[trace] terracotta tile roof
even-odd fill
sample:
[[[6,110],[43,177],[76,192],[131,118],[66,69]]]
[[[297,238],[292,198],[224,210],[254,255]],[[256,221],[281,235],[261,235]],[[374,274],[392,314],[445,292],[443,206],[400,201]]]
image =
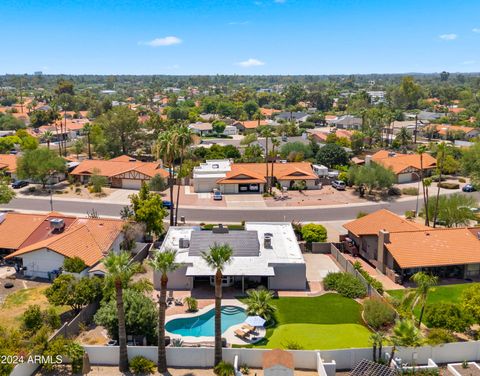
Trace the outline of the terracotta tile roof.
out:
[[[266,171],[265,163],[233,163],[231,166],[231,170],[227,173],[225,178],[220,179],[217,183],[222,184],[262,183],[265,183]],[[315,180],[319,178],[313,171],[310,163],[306,162],[292,162],[288,163],[274,163],[274,167],[273,174],[277,180]],[[268,166],[270,175],[271,172],[271,165],[269,162]],[[240,175],[244,178],[237,179]]]
[[[260,111],[262,115],[270,117],[275,113],[281,112],[279,110],[264,108],[260,108]]]
[[[428,229],[428,227],[405,219],[385,209],[382,209],[377,211],[343,225],[345,229],[357,236],[378,235],[380,230],[386,230],[391,233],[403,231],[405,232],[422,230],[424,229]]]
[[[24,254],[45,248],[69,258],[78,257],[82,259],[87,266],[92,266],[102,259],[106,253],[108,253],[114,241],[121,233],[123,226],[123,221],[119,220],[82,218],[76,220],[62,233],[54,235],[46,239],[42,240],[21,248],[6,257],[8,258],[19,257]]]
[[[413,168],[419,170],[421,165],[420,160],[420,154],[408,154],[392,153],[386,150],[381,150],[373,155],[372,156],[373,161],[382,165],[387,168],[391,168],[395,174],[399,174],[408,168]],[[436,159],[430,155],[424,152],[423,157],[423,168],[426,169],[434,168],[436,165]]]
[[[235,123],[234,125],[242,125],[244,128],[249,129],[254,129],[259,127],[257,126],[267,125],[269,124],[268,121],[264,120],[260,120],[260,122],[257,120],[252,120],[250,121],[240,121]]]
[[[448,132],[457,132],[457,131],[466,133],[466,134],[477,129],[480,133],[480,129],[474,128],[475,127],[458,126],[447,124],[435,124],[437,125],[433,125],[439,134],[443,135],[447,135]]]
[[[453,113],[457,114],[465,111],[467,109],[459,107],[454,107],[456,108],[449,108],[449,112],[452,113]]]
[[[48,215],[13,213],[5,213],[5,220],[0,225],[0,248],[9,249],[18,249],[28,238],[44,221]]]
[[[262,358],[262,366],[264,370],[274,367],[279,365],[292,370],[294,369],[294,359],[293,354],[287,351],[278,349],[274,349],[267,352],[264,352]]]
[[[127,156],[121,156],[110,160],[83,160],[71,173],[71,175],[91,175],[95,169],[98,169],[100,175],[110,178],[131,171],[136,171],[151,177],[155,176],[157,173],[164,177],[168,177],[168,172],[160,167],[159,162],[144,162],[138,161]]]
[[[480,241],[477,236],[472,233],[471,229],[463,228],[453,228],[451,229],[431,229],[422,231],[410,232],[402,232],[390,234],[390,242],[385,244],[386,247],[401,268],[426,267],[480,263]]]
[[[9,172],[15,172],[17,167],[17,157],[16,155],[6,154],[0,154],[0,170],[4,169]]]

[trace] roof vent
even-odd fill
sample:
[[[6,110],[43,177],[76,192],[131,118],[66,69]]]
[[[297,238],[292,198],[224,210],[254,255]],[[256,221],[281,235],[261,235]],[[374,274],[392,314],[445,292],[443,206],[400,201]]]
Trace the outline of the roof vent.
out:
[[[225,227],[221,224],[217,225],[219,226],[214,226],[212,229],[212,233],[221,234],[227,233],[229,232],[228,227],[225,226]]]
[[[273,234],[271,233],[265,233],[264,236],[264,248],[271,249],[273,248],[272,244],[272,240]]]
[[[180,238],[179,241],[179,247],[180,249],[184,249],[189,248],[190,244],[189,239],[185,238]]]
[[[388,157],[395,157],[396,155],[396,153],[394,152],[389,152],[388,155]]]
[[[49,220],[50,226],[53,232],[61,232],[64,230],[65,224],[64,219],[60,218],[53,218]]]

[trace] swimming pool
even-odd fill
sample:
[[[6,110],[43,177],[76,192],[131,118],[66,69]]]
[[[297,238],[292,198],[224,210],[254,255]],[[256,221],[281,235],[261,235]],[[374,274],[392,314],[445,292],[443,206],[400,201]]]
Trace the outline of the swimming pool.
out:
[[[195,337],[208,336],[214,336],[215,309],[214,308],[201,315],[183,318],[174,319],[166,323],[166,330],[171,333],[183,336],[191,336]],[[221,328],[223,333],[230,327],[244,322],[246,320],[247,316],[243,308],[235,306],[222,306],[222,315]]]

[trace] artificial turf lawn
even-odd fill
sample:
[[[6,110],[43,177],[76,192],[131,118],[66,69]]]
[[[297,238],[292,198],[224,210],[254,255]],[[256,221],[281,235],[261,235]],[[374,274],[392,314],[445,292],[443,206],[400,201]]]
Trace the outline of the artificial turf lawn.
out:
[[[428,292],[427,301],[427,305],[434,304],[440,302],[459,302],[461,297],[462,292],[469,287],[473,285],[473,283],[464,283],[462,284],[447,285],[441,286],[436,286]],[[387,291],[390,295],[398,299],[400,299],[407,293],[408,289],[404,289],[400,290],[393,290]],[[420,312],[420,307],[417,307],[414,311],[417,318]]]
[[[267,330],[266,338],[252,347],[275,348],[285,348],[288,342],[294,342],[298,344],[304,349],[336,349],[356,347],[366,347],[370,345],[369,337],[371,333],[364,325],[361,316],[362,306],[352,299],[329,293],[316,297],[283,297],[271,301],[278,308],[275,314],[276,320],[276,326]]]

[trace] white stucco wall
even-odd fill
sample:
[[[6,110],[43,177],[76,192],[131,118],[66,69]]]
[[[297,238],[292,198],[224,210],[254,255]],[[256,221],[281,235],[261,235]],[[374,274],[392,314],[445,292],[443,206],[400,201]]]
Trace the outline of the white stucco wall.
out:
[[[269,264],[274,267],[275,276],[269,278],[269,288],[276,290],[305,290],[307,281],[306,276],[306,266],[303,262],[302,264]]]
[[[186,265],[168,274],[168,284],[167,286],[169,290],[191,290],[193,287],[193,278],[185,275],[188,265]],[[161,285],[161,273],[157,272],[154,272],[154,288],[160,291]]]
[[[48,272],[58,269],[63,266],[64,259],[65,257],[55,252],[46,249],[43,249],[27,253],[21,256],[23,260],[23,266],[28,268],[25,272],[25,276],[33,276],[45,278],[48,278]]]

